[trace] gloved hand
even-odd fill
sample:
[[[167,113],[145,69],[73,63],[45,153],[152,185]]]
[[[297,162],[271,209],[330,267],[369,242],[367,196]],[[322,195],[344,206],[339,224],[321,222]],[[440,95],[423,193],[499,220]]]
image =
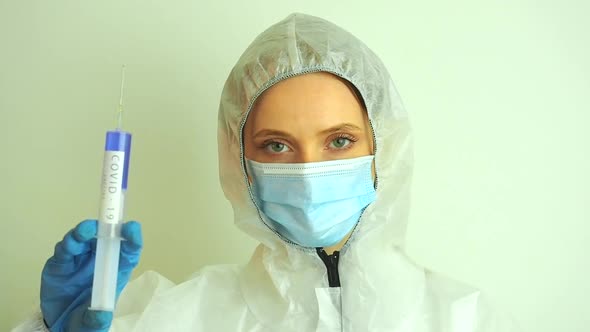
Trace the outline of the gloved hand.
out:
[[[70,230],[56,246],[54,255],[48,259],[42,271],[41,290],[41,308],[46,325],[53,332],[89,332],[108,331],[112,321],[113,316],[112,312],[89,310],[94,269],[96,244],[97,220],[86,220],[77,225],[74,229]],[[128,282],[132,271],[138,264],[142,247],[142,240],[141,227],[139,223],[133,221],[123,224],[121,232],[122,238],[117,284],[117,298]]]

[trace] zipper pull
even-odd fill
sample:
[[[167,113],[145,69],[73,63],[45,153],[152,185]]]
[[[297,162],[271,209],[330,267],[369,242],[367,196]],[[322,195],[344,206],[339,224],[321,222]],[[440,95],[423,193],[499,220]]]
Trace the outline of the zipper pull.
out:
[[[326,267],[328,276],[329,287],[341,287],[339,275],[338,267],[340,251],[334,251],[333,255],[329,255],[321,248],[317,248],[316,250],[319,256],[324,263]]]

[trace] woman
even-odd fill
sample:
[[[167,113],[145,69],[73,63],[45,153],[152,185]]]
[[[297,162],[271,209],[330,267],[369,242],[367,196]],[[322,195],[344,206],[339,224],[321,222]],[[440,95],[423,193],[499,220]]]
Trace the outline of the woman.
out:
[[[439,331],[465,332],[482,331],[512,331],[510,326],[486,311],[479,292],[436,275],[414,264],[403,251],[412,165],[411,135],[407,115],[385,67],[373,52],[351,34],[324,20],[295,13],[274,25],[257,37],[241,57],[227,80],[220,103],[218,138],[221,183],[227,198],[233,206],[236,225],[261,242],[246,266],[217,266],[205,268],[186,282],[175,285],[155,273],[146,273],[128,286],[120,297],[114,320],[108,312],[87,311],[92,273],[92,238],[96,232],[96,222],[86,221],[70,232],[56,248],[56,254],[47,263],[43,273],[41,301],[42,316],[22,326],[20,332],[36,324],[40,331],[45,324],[53,331],[106,331],[112,323],[112,331]],[[124,244],[119,276],[120,290],[124,287],[139,258],[141,235],[138,223],[127,223],[123,230]]]

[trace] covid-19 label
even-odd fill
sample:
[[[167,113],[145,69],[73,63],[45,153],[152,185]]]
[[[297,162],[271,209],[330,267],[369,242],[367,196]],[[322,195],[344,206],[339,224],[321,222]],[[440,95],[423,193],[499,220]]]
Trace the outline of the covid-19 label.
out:
[[[123,200],[124,198],[122,190],[122,186],[123,178],[125,153],[122,151],[105,151],[101,189],[100,221],[107,223],[117,223],[121,221],[122,217]]]

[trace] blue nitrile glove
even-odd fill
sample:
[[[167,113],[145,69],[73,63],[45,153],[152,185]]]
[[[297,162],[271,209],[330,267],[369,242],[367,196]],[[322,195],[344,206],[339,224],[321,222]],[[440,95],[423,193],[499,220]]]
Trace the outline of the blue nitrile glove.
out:
[[[43,316],[46,324],[52,332],[89,332],[108,331],[112,321],[113,316],[112,312],[89,310],[95,261],[97,225],[97,220],[86,220],[77,225],[74,229],[70,230],[56,246],[54,255],[46,263],[42,271],[40,299]],[[122,237],[121,250],[117,283],[117,298],[128,282],[132,271],[138,264],[142,247],[142,237],[140,224],[133,221],[123,224],[121,232]]]

